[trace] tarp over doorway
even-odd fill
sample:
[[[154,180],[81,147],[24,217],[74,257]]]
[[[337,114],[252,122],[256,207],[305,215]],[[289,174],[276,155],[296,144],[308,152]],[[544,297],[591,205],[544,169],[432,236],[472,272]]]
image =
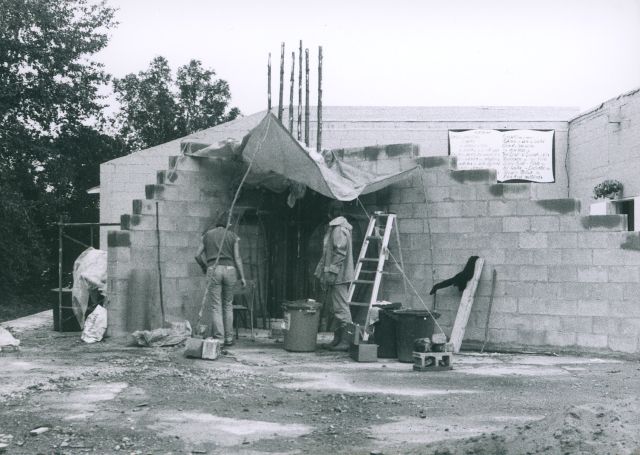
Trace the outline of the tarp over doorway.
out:
[[[370,193],[407,178],[418,165],[413,165],[392,174],[378,175],[337,160],[328,165],[321,154],[306,148],[295,139],[272,113],[267,113],[264,119],[244,137],[243,142],[231,141],[220,144],[205,144],[185,141],[182,145],[182,152],[188,156],[224,159],[239,157],[252,168],[246,180],[247,185],[265,187],[276,192],[283,192],[294,182],[304,185],[327,197],[343,201],[355,200],[359,195]]]

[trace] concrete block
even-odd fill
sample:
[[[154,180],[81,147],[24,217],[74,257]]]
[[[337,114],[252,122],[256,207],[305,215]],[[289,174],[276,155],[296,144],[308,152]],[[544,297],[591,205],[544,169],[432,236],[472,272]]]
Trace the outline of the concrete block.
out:
[[[534,283],[533,290],[533,298],[545,299],[547,301],[551,300],[555,302],[557,301],[560,294],[560,283],[551,283],[543,281],[538,282]]]
[[[587,334],[577,333],[576,336],[576,344],[581,347],[588,348],[604,349],[608,347],[608,335],[603,335]]]
[[[606,267],[594,266],[577,266],[578,281],[583,283],[587,282],[594,283],[603,283],[608,281],[608,271]]]
[[[496,183],[496,171],[492,169],[479,169],[477,170],[454,170],[450,171],[450,176],[453,181],[460,183]]]
[[[636,283],[625,283],[623,286],[623,299],[626,301],[637,301],[640,294],[640,284]],[[638,313],[640,315],[640,309]],[[637,306],[640,308],[640,305]]]
[[[109,247],[107,251],[108,262],[130,262],[130,247]]]
[[[578,311],[577,306],[578,305],[577,300],[565,300],[557,298],[549,298],[544,300],[544,304],[541,312],[545,314],[557,316],[576,316]]]
[[[578,306],[577,308],[578,314],[585,316],[607,316],[609,308],[608,302],[603,300],[578,300]]]
[[[430,206],[434,209],[432,212],[436,217],[448,218],[457,217],[467,216],[463,210],[463,204],[458,202],[444,202],[440,203],[434,203]]]
[[[531,217],[503,217],[503,232],[525,232],[530,230],[531,226]]]
[[[455,186],[449,187],[449,197],[454,201],[472,201],[477,199],[476,194],[476,187],[473,185],[457,185]]]
[[[613,335],[608,335],[608,348],[613,351],[618,352],[633,354],[640,352],[640,347],[638,341],[638,337],[629,337]]]
[[[499,235],[489,235],[488,239],[489,243],[488,247],[492,249],[506,249],[510,250],[519,248],[519,233],[503,233]]]
[[[479,217],[475,219],[475,230],[478,232],[485,233],[502,232],[503,226],[502,222],[502,218],[491,218]]]
[[[593,265],[623,265],[622,251],[618,249],[594,249],[592,259],[593,257]]]
[[[590,300],[597,300],[618,301],[622,300],[623,288],[619,283],[578,283],[583,285],[580,288],[581,297]]]
[[[466,201],[462,203],[462,216],[467,217],[476,217],[485,216],[488,212],[488,203],[485,201]]]
[[[587,230],[614,231],[626,231],[627,222],[626,215],[588,215],[590,216],[581,217],[580,221],[583,228]]]
[[[636,266],[608,266],[608,278],[609,282],[622,283],[637,283],[640,279],[640,268]]]
[[[400,203],[415,203],[419,202],[423,203],[425,202],[424,193],[423,191],[419,191],[414,188],[402,188],[400,191]]]
[[[399,219],[399,231],[403,233],[424,233],[424,221],[421,219]]]
[[[488,201],[488,215],[492,217],[502,216],[515,216],[517,213],[517,201],[504,201],[500,200],[498,201]]]
[[[520,281],[547,281],[548,277],[548,271],[546,266],[520,266]]]
[[[548,246],[546,233],[519,233],[519,248],[528,248],[532,249],[537,248],[547,248]]]
[[[588,249],[562,249],[562,263],[569,265],[590,265],[593,263],[592,256],[592,250]]]
[[[528,264],[533,264],[533,250],[511,249],[507,249],[505,256],[505,264],[509,265]],[[515,269],[515,266],[510,268]]]
[[[568,265],[558,265],[556,266],[550,265],[548,269],[548,278],[549,282],[576,282],[578,278],[577,277],[577,267],[574,265]]]
[[[424,220],[424,224],[425,232],[438,233],[444,233],[449,232],[449,218],[428,218]]]
[[[448,170],[450,166],[450,158],[452,157],[446,156],[431,156],[429,157],[422,157],[416,158],[416,163],[420,166],[426,169],[438,168],[442,167]]]
[[[578,240],[577,233],[573,232],[548,232],[547,237],[548,242],[548,246],[550,249],[571,248],[577,248],[579,243]],[[585,246],[581,244],[581,248]]]
[[[554,346],[563,347],[575,346],[577,341],[577,336],[575,333],[560,331],[547,331],[545,334],[545,345],[550,345]]]
[[[475,231],[475,218],[450,218],[449,220],[450,232],[455,233],[469,233]]]
[[[537,216],[535,217],[531,217],[531,230],[537,232],[554,232],[559,230],[559,216]]]
[[[511,297],[494,297],[493,307],[493,311],[497,312],[510,313],[516,312],[518,307],[518,299]]]
[[[452,201],[457,199],[449,195],[453,187],[427,187],[426,190],[428,200],[432,202]]]
[[[109,247],[127,247],[131,245],[130,240],[130,235],[129,231],[108,231],[108,241],[107,243]]]
[[[589,231],[587,232],[579,232],[576,234],[578,243],[582,248],[605,249],[613,248],[620,246],[617,242],[612,240],[614,236],[606,232],[601,232]]]
[[[537,249],[533,251],[533,265],[558,265],[562,263],[562,256],[560,250],[550,249]]]
[[[525,297],[531,297],[533,293],[533,287],[532,283],[514,282],[504,282],[505,291],[505,295],[511,297],[518,297],[516,298]]]

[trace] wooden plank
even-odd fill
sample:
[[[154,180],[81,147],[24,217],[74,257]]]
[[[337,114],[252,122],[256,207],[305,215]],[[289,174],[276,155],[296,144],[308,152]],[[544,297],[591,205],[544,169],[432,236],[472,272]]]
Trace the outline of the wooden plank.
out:
[[[453,344],[455,353],[459,352],[466,328],[477,287],[484,263],[484,258],[479,258],[476,262],[473,277],[467,284],[466,288],[463,292],[449,341]]]

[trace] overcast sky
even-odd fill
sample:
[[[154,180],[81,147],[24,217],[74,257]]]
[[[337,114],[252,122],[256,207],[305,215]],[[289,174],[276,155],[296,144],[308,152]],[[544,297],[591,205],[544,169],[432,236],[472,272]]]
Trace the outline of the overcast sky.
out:
[[[287,105],[291,51],[297,51],[300,38],[311,55],[312,104],[316,103],[317,62],[318,46],[323,45],[323,105],[433,106],[476,105],[490,106],[511,105],[575,106],[584,110],[627,91],[640,87],[640,0],[353,0],[294,1],[286,0],[108,0],[109,4],[119,9],[117,16],[120,25],[114,30],[108,47],[97,56],[116,78],[145,69],[152,58],[158,55],[165,56],[174,69],[193,58],[198,59],[230,83],[234,104],[247,115],[266,108],[266,70],[268,54],[272,53],[273,101],[277,104],[280,44],[286,42],[285,101]]]

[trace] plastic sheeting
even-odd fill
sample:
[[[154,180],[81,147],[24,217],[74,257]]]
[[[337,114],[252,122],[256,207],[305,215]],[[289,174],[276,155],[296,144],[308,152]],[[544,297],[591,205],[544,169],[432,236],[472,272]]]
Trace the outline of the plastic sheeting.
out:
[[[191,142],[182,143],[182,152],[190,156],[220,159],[240,159],[251,165],[251,171],[246,181],[247,185],[264,187],[276,192],[282,192],[289,188],[292,181],[302,184],[327,197],[343,201],[355,200],[359,195],[374,192],[406,178],[417,166],[392,174],[378,175],[336,160],[332,166],[328,166],[320,154],[304,148],[285,128],[272,113],[268,113],[262,121],[240,143],[232,140],[217,144],[207,144]]]
[[[80,254],[74,263],[73,274],[72,303],[73,311],[79,323],[81,328],[84,328],[84,316],[87,309],[90,296],[92,292],[98,292],[105,296],[106,291],[107,271],[107,252],[90,247]]]

